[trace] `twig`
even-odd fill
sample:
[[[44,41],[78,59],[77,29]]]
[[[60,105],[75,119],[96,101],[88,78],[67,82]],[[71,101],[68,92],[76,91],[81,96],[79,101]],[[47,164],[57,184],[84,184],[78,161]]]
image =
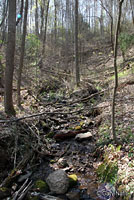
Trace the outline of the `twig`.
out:
[[[24,189],[28,181],[28,179],[26,179],[26,180],[23,184],[18,191],[15,192],[13,196],[13,200],[17,200],[16,199],[21,191]]]
[[[27,185],[25,189],[24,187],[24,191],[23,189],[22,193],[18,199],[18,200],[22,200],[25,196],[27,193],[32,187],[33,185],[31,180],[28,185]]]
[[[28,180],[30,179],[26,179],[26,180],[18,191],[16,191],[13,197],[13,200],[22,200],[25,196],[28,191],[29,190],[30,190],[33,185],[31,180],[28,184]]]
[[[15,150],[14,155],[15,153],[14,158],[14,170],[16,166],[17,153],[18,145],[18,134],[16,134],[15,137]]]

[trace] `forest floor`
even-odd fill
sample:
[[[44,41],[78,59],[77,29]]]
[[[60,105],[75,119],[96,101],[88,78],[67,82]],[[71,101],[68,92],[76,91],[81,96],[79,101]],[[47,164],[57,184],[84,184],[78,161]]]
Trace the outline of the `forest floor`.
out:
[[[109,44],[99,44],[87,46],[82,58],[81,71],[82,76],[81,83],[79,88],[74,87],[72,82],[68,84],[68,80],[64,82],[64,88],[61,79],[57,79],[51,76],[38,91],[35,96],[35,92],[27,89],[22,89],[23,103],[23,109],[19,110],[16,105],[17,114],[16,118],[8,118],[3,111],[3,96],[1,96],[0,109],[0,161],[0,176],[1,188],[5,187],[9,189],[5,192],[0,191],[0,199],[21,199],[26,199],[26,194],[32,192],[41,192],[30,187],[38,180],[46,180],[46,177],[55,170],[62,169],[68,174],[74,174],[78,176],[78,181],[77,185],[69,190],[75,195],[80,194],[79,198],[73,196],[72,200],[77,199],[88,200],[92,199],[96,200],[105,199],[100,197],[104,191],[100,192],[98,188],[101,188],[102,183],[110,183],[117,189],[121,196],[117,199],[127,199],[134,191],[134,124],[134,83],[133,79],[134,61],[133,48],[128,53],[128,59],[124,64],[121,55],[118,56],[119,85],[116,100],[116,134],[121,143],[121,148],[116,148],[112,139],[111,130],[111,115],[112,93],[114,85],[113,53]],[[118,165],[118,177],[114,176],[116,165],[112,165],[109,171],[106,172],[111,163]],[[55,195],[62,199],[72,199],[66,194],[64,195]],[[97,171],[98,167],[103,163],[104,170]],[[96,175],[100,172],[100,177]],[[24,183],[24,188],[21,188]],[[26,189],[26,192],[22,189]]]

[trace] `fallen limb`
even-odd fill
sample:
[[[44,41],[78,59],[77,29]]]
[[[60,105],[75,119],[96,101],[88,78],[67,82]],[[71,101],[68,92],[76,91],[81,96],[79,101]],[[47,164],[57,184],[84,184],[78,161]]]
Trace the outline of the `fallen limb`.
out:
[[[17,118],[6,120],[0,120],[0,123],[6,123],[17,122],[21,120],[30,118],[35,117],[41,116],[42,115],[46,115],[44,114],[49,115],[59,115],[57,114],[64,115],[77,113],[82,111],[84,109],[81,109],[76,111],[70,112],[44,112],[31,115],[22,117],[21,118]]]
[[[88,129],[84,129],[82,130],[74,131],[70,131],[66,133],[62,133],[58,134],[55,135],[54,138],[56,141],[70,139],[76,136],[77,134],[82,133],[88,132]]]
[[[99,94],[101,94],[108,90],[109,89],[104,89],[106,90],[103,90],[99,92],[97,92],[87,97],[79,99],[75,101],[68,103],[71,104],[77,103],[82,101],[86,101],[90,99]]]

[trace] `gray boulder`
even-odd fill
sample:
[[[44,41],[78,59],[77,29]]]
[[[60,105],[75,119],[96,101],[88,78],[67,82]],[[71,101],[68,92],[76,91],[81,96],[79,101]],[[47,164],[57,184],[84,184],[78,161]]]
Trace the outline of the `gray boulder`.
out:
[[[57,170],[52,173],[47,177],[46,181],[52,193],[53,192],[57,194],[65,194],[67,192],[69,185],[69,179],[65,171],[64,171],[60,169],[61,170]]]

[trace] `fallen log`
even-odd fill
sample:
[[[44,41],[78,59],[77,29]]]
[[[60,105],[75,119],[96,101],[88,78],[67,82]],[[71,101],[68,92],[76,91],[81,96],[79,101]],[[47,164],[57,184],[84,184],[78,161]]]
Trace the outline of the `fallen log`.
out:
[[[86,129],[82,129],[84,130],[72,131],[70,131],[66,133],[60,133],[55,135],[54,138],[56,141],[69,139],[74,138],[77,134],[84,133],[88,132],[90,130]]]

